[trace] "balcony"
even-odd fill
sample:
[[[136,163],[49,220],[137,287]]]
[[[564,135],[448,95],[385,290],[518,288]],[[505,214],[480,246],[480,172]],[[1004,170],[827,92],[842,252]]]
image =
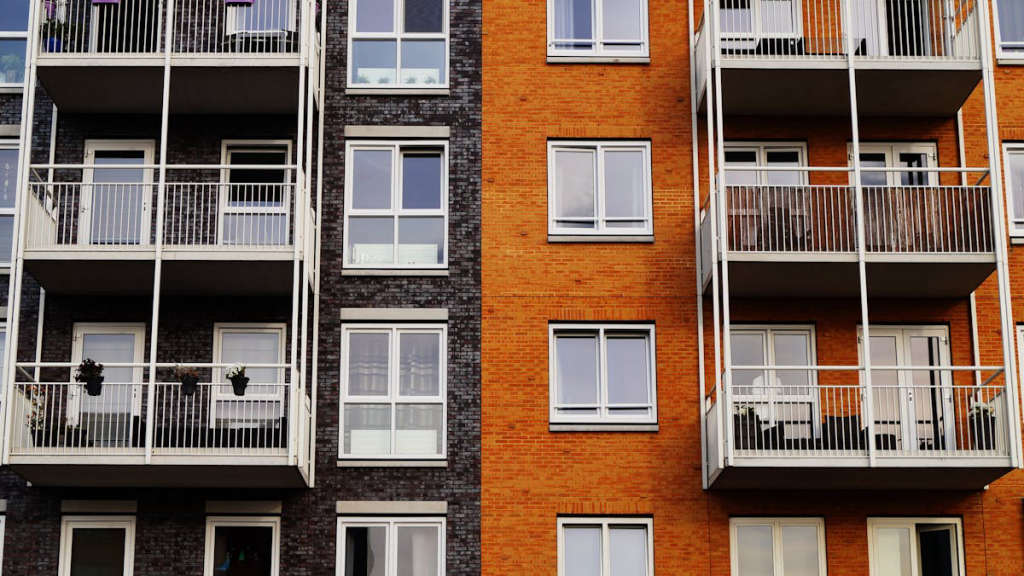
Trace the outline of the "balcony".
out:
[[[162,110],[164,67],[168,57],[171,65],[170,105],[176,113],[294,113],[298,105],[298,83],[302,49],[302,22],[309,3],[305,0],[122,0],[118,2],[97,2],[93,0],[40,0],[39,42],[35,56],[39,80],[62,112],[154,113]]]
[[[292,291],[296,241],[302,258],[312,249],[307,240],[316,238],[314,210],[297,184],[303,178],[296,166],[222,165],[166,166],[166,185],[161,189],[156,165],[108,165],[34,166],[24,207],[26,234],[24,253],[26,270],[46,288],[57,293],[149,293],[153,287],[153,272],[159,228],[162,262],[162,289],[170,293],[282,294]]]
[[[846,185],[810,185],[776,186],[726,186],[719,202],[725,213],[724,231],[730,294],[741,297],[855,297],[860,295],[855,187]],[[992,220],[991,189],[985,186],[893,186],[862,186],[865,232],[865,253],[867,288],[871,297],[965,297],[995,271],[995,233]],[[711,199],[705,199],[702,229],[702,273],[708,290],[713,267],[722,265],[722,246],[713,242],[711,219],[718,215]]]
[[[745,366],[733,369],[731,389],[728,383],[705,399],[707,453],[710,484],[715,489],[945,489],[956,490],[979,489],[1013,469],[1010,408],[1001,367],[967,367],[873,366],[871,387],[865,386],[862,368],[837,366]]]
[[[251,383],[239,397],[225,379],[213,380],[227,364],[194,364],[202,378],[190,396],[173,376],[172,364],[158,364],[155,382],[149,383],[149,364],[107,363],[106,371],[129,376],[129,382],[104,381],[99,394],[92,397],[83,385],[71,380],[74,364],[66,363],[18,364],[19,373],[12,397],[9,454],[11,468],[36,485],[242,487],[298,487],[307,485],[311,413],[311,399],[289,380],[289,365],[249,365],[250,369],[279,372],[281,381]],[[35,369],[43,378],[34,377],[30,371]]]
[[[703,111],[709,82],[704,61],[711,50],[712,65],[722,69],[722,108],[729,115],[849,115],[848,64],[856,69],[858,111],[861,115],[908,116],[950,116],[958,109],[981,79],[980,5],[973,0],[917,0],[853,1],[846,11],[846,3],[829,0],[718,0],[719,27],[714,26],[709,3],[695,37],[697,95]],[[718,29],[719,51],[714,53],[712,37]]]

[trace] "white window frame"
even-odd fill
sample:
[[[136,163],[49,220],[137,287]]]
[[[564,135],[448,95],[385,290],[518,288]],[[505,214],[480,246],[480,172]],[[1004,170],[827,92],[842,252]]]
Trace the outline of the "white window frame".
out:
[[[564,535],[566,527],[600,527],[602,532],[602,543],[601,547],[603,574],[611,574],[610,557],[610,529],[614,527],[625,526],[633,527],[642,526],[646,528],[647,576],[654,576],[655,572],[654,555],[653,518],[636,516],[612,517],[562,516],[557,518],[557,538],[558,576],[566,576],[565,565],[566,561]]]
[[[860,142],[860,154],[885,154],[887,168],[898,168],[899,153],[920,153],[925,154],[928,166],[919,171],[926,172],[928,179],[928,186],[935,186],[939,185],[937,172],[927,169],[936,167],[938,162],[937,153],[937,143],[922,141],[918,142]],[[888,186],[912,187],[901,183],[901,172],[885,172]],[[849,166],[853,165],[853,154],[852,143],[848,143],[848,158]],[[849,171],[849,183],[854,186],[856,177],[853,171]]]
[[[447,378],[448,328],[446,324],[432,323],[354,323],[342,325],[341,362],[341,384],[339,408],[339,460],[447,460]],[[435,396],[402,396],[399,392],[399,338],[402,333],[421,333],[438,334],[440,338],[439,394]],[[385,396],[370,396],[348,395],[348,363],[350,338],[352,333],[389,333],[388,383],[389,393]],[[374,404],[391,406],[391,454],[346,454],[344,444],[346,404]],[[420,404],[440,405],[442,417],[441,438],[441,452],[437,454],[396,454],[397,438],[397,406],[401,404]]]
[[[221,526],[234,527],[268,527],[272,528],[271,576],[278,576],[280,559],[280,517],[276,516],[208,516],[206,520],[204,562],[204,576],[214,576],[215,532],[216,528]]]
[[[1003,142],[1003,163],[1006,182],[1005,183],[1007,194],[1007,209],[1009,224],[1009,228],[1008,232],[1011,237],[1024,237],[1024,214],[1016,214],[1014,211],[1014,182],[1012,178],[1012,171],[1010,168],[1010,162],[1011,156],[1019,155],[1024,161],[1024,142]],[[1020,182],[1021,190],[1021,194],[1024,195],[1024,182]],[[1020,55],[1024,59],[1024,52]]]
[[[827,576],[827,570],[824,527],[824,519],[819,517],[734,517],[730,519],[730,552],[731,572],[732,576],[740,576],[739,564],[738,531],[741,526],[770,526],[772,530],[773,573],[777,575],[785,574],[783,563],[783,544],[782,535],[783,527],[790,526],[806,527],[814,526],[817,532],[819,564],[818,573],[822,576]]]
[[[404,27],[405,0],[394,0],[394,19],[392,32],[357,32],[357,5],[359,0],[353,0],[349,2],[348,25],[346,84],[347,88],[394,91],[449,90],[451,81],[450,0],[443,0],[442,32],[418,32],[408,33],[401,31]],[[401,84],[402,66],[402,43],[407,40],[415,41],[422,40],[443,40],[445,44],[445,82],[434,84]],[[395,83],[387,84],[358,83],[353,80],[352,75],[354,68],[354,43],[360,40],[393,40],[396,44],[396,52]]]
[[[0,254],[0,269],[10,267],[15,258],[17,231],[13,229],[12,236],[12,251],[7,260],[2,259],[4,258]],[[20,163],[22,153],[19,140],[15,139],[0,139],[0,149],[7,150],[17,150],[19,153],[19,161]],[[13,228],[13,223],[16,212],[16,208],[13,206],[9,208],[0,208],[0,217],[10,217],[12,220],[12,230]],[[17,176],[17,170],[15,170],[14,195],[17,196],[19,191],[19,182]],[[0,33],[0,38],[2,38],[2,33]]]
[[[799,167],[793,168],[793,172],[798,172],[800,177],[800,185],[808,185],[808,172],[800,168],[807,168],[808,161],[807,142],[793,141],[753,141],[731,140],[724,143],[724,152],[752,152],[756,154],[756,163],[751,166],[760,167],[769,166],[767,158],[769,152],[797,152],[799,157]],[[758,186],[768,186],[768,171],[755,171]],[[730,165],[726,164],[725,169],[727,173]],[[749,166],[746,164],[738,164],[742,166]],[[749,0],[753,3],[758,0]]]
[[[879,573],[875,561],[876,535],[875,530],[880,527],[900,528],[905,527],[911,531],[911,546],[910,555],[912,559],[912,576],[918,576],[920,557],[918,553],[918,541],[916,532],[918,525],[953,525],[956,538],[955,547],[956,557],[955,576],[964,576],[966,573],[964,555],[964,538],[961,518],[953,517],[868,517],[867,522],[868,548],[869,558],[869,576],[875,576]]]
[[[292,384],[286,383],[286,368],[278,368],[277,380],[280,384],[278,391],[267,394],[247,391],[243,398],[221,388],[230,384],[224,376],[227,368],[216,368],[211,371],[213,388],[210,398],[209,424],[211,428],[216,426],[218,403],[229,404],[233,402],[250,406],[254,401],[277,402],[279,406],[279,417],[284,415],[285,390]],[[278,359],[276,363],[282,364],[286,363],[287,337],[287,325],[283,323],[218,323],[214,324],[213,341],[213,364],[222,364],[222,337],[225,332],[270,333],[279,334]],[[254,382],[254,386],[260,386]]]
[[[548,231],[550,235],[579,236],[652,236],[654,232],[653,227],[653,197],[651,143],[646,140],[550,140],[548,144]],[[607,203],[604,174],[605,154],[610,151],[641,151],[644,158],[644,214],[642,218],[615,218],[619,221],[630,221],[645,220],[644,228],[616,228],[607,226],[608,219],[605,213]],[[583,151],[592,152],[595,156],[595,169],[594,228],[590,229],[563,227],[558,222],[577,219],[558,218],[556,211],[558,192],[556,188],[557,173],[556,166],[556,157],[558,151]],[[590,219],[580,218],[581,221]]]
[[[999,17],[998,0],[991,3],[991,9],[992,14],[996,51],[995,55],[1000,65],[1017,65],[1024,64],[1024,40],[1020,41],[1020,51],[1009,51],[1004,49],[1004,44]],[[977,27],[977,12],[974,13],[975,23]]]
[[[403,269],[408,270],[447,269],[449,260],[449,158],[448,140],[368,140],[368,141],[346,141],[345,187],[343,241],[343,269]],[[401,209],[402,193],[402,155],[407,151],[441,151],[442,175],[440,209]],[[358,150],[390,150],[392,154],[391,185],[391,209],[352,209],[354,179],[354,152]],[[404,265],[399,262],[399,221],[401,217],[443,217],[443,230],[444,260],[436,264],[418,264]],[[372,263],[362,264],[350,262],[349,234],[351,217],[390,217],[393,221],[393,262],[389,264]]]
[[[219,246],[226,244],[224,237],[224,220],[226,215],[247,215],[280,214],[285,217],[284,243],[279,245],[284,246],[289,245],[293,234],[291,218],[291,202],[293,186],[294,169],[290,167],[293,160],[292,141],[288,139],[249,139],[235,140],[222,140],[221,153],[221,164],[226,167],[221,170],[221,192],[218,196],[217,235],[216,240]],[[283,178],[283,188],[281,206],[277,208],[271,207],[239,207],[230,205],[230,190],[231,154],[238,152],[262,152],[276,149],[285,148],[285,162],[282,166]],[[257,246],[276,245],[267,243],[256,243]]]
[[[556,15],[555,0],[547,0],[547,54],[549,58],[584,59],[614,59],[618,61],[648,60],[650,56],[649,23],[649,8],[647,0],[640,0],[640,38],[636,41],[615,40],[605,41],[603,37],[603,0],[591,0],[592,14],[591,12],[592,36],[590,40],[560,39],[556,38]],[[581,45],[591,43],[590,50],[558,48],[558,44],[570,44]],[[639,46],[639,50],[616,50],[614,46]]]
[[[549,386],[550,424],[586,424],[591,423],[615,425],[656,424],[658,415],[657,404],[657,390],[656,341],[654,324],[596,324],[552,323],[549,327]],[[615,416],[609,410],[607,382],[607,332],[616,333],[647,333],[648,352],[649,388],[650,402],[644,405],[614,405],[614,408],[648,408],[649,416]],[[558,400],[558,381],[557,336],[567,333],[594,334],[598,339],[598,370],[599,400],[596,405],[559,405]],[[565,414],[559,411],[563,408],[597,408],[597,415]]]
[[[337,520],[337,531],[336,572],[337,576],[344,576],[346,544],[345,532],[348,527],[358,528],[369,527],[386,527],[387,531],[386,542],[387,547],[384,576],[397,576],[397,564],[398,552],[397,531],[398,527],[438,527],[438,576],[445,576],[446,570],[446,518],[442,516],[339,516]]]
[[[63,516],[61,522],[61,532],[59,566],[59,576],[70,576],[71,572],[73,533],[74,529],[121,529],[125,531],[124,567],[123,572],[124,576],[133,576],[135,534],[136,520],[134,516]]]

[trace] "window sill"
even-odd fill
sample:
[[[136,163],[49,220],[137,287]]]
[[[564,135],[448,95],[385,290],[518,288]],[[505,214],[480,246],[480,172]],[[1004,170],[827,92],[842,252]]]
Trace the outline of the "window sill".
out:
[[[547,63],[552,64],[650,64],[650,56],[557,56],[547,55]]]
[[[416,95],[431,96],[450,96],[450,88],[374,88],[368,87],[364,88],[356,87],[350,87],[345,90],[345,95],[378,95],[401,96],[412,96]]]
[[[0,94],[22,94],[24,91],[24,85],[0,85]]]
[[[342,269],[342,276],[414,276],[437,277],[445,277],[449,276],[449,269]]]
[[[659,432],[659,427],[658,423],[648,424],[605,423],[549,423],[549,432]]]
[[[548,243],[654,243],[654,235],[619,235],[597,234],[591,235],[581,234],[548,234]]]
[[[998,65],[1003,66],[1020,66],[1024,65],[1024,55],[1015,55],[1011,56],[997,56],[996,60]]]
[[[447,460],[337,460],[337,468],[400,468],[413,467],[436,468],[447,468],[448,464]]]
[[[1024,245],[1024,235],[1011,235],[1010,240],[1011,245]]]

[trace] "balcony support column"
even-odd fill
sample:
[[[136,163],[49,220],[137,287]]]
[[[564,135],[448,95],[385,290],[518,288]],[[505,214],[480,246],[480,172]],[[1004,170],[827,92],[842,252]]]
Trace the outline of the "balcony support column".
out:
[[[855,51],[852,34],[845,30],[844,37],[847,58],[848,80],[851,126],[851,143],[855,201],[859,291],[863,342],[861,348],[863,356],[860,367],[863,371],[863,392],[861,396],[861,415],[866,421],[868,462],[870,467],[876,466],[874,438],[873,393],[872,387],[871,364],[870,329],[865,254],[866,239],[862,181],[861,176],[859,126],[857,95]],[[844,22],[853,22],[850,2],[843,2]]]
[[[150,464],[152,459],[154,435],[155,391],[157,363],[158,335],[161,293],[163,236],[164,232],[167,150],[170,97],[171,67],[171,50],[167,49],[164,53],[164,71],[162,100],[159,172],[157,194],[157,200],[151,328],[149,355],[149,367],[145,429],[145,463]],[[165,38],[170,42],[174,18],[174,1],[168,1],[168,13],[165,22]]]
[[[1021,454],[1020,414],[1016,383],[1017,378],[1015,352],[1016,329],[1012,314],[1011,295],[1007,265],[1007,233],[1002,190],[1000,141],[994,82],[988,0],[979,0],[980,12],[978,21],[981,51],[983,90],[985,101],[986,125],[992,214],[1001,325],[1007,421],[1008,448],[1013,466],[1024,467],[1024,459]]]
[[[3,425],[2,464],[8,464],[12,429],[12,413],[14,396],[17,353],[19,333],[21,296],[22,292],[26,228],[24,214],[30,193],[30,171],[36,86],[37,53],[40,33],[39,21],[42,2],[33,0],[30,5],[28,30],[30,31],[24,75],[25,87],[23,94],[19,142],[19,157],[17,173],[18,193],[15,198],[13,251],[15,255],[8,287],[8,308],[7,335],[3,351],[3,365],[2,376],[4,383],[3,398]]]

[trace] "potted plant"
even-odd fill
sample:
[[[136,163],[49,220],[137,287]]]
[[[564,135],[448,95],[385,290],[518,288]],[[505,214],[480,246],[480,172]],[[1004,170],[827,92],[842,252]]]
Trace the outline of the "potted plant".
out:
[[[991,450],[995,448],[996,440],[996,416],[988,405],[980,403],[975,403],[968,412],[968,418],[972,448],[982,450]]]
[[[184,397],[192,397],[195,393],[197,389],[199,378],[199,374],[196,369],[179,365],[174,368],[174,373],[181,385],[181,390]]]
[[[102,387],[104,379],[103,375],[103,365],[97,363],[90,358],[86,358],[80,364],[77,369],[75,376],[75,380],[80,383],[83,383],[89,396],[99,396],[102,392]]]
[[[231,382],[234,394],[237,396],[244,396],[249,379],[245,374],[246,367],[241,364],[235,364],[229,368],[226,374],[226,378]]]

